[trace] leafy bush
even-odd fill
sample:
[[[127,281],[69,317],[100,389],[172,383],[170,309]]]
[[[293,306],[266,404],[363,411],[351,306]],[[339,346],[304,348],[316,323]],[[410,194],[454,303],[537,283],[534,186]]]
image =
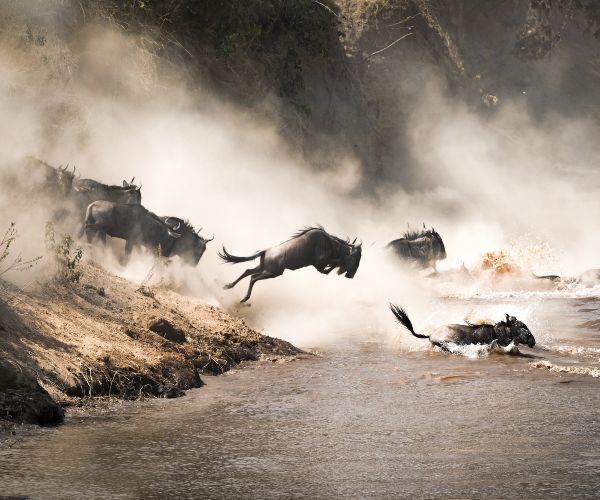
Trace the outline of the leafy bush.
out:
[[[81,277],[81,271],[77,269],[78,265],[83,257],[83,250],[81,246],[74,247],[74,241],[70,234],[64,234],[60,235],[60,239],[57,243],[54,227],[52,223],[48,222],[46,226],[46,233],[45,238],[47,250],[52,253],[56,264],[55,280],[64,284],[74,284],[79,282]]]

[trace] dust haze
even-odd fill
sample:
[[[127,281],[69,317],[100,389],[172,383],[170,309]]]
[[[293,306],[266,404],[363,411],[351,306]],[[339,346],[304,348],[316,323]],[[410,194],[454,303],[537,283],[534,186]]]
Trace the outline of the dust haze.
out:
[[[236,312],[265,333],[306,346],[323,345],[348,336],[378,339],[396,339],[399,330],[388,311],[389,300],[402,304],[423,324],[461,321],[467,312],[449,311],[436,304],[436,292],[413,270],[403,268],[384,251],[385,245],[404,231],[408,223],[417,228],[423,222],[441,232],[449,258],[440,264],[440,269],[476,266],[485,251],[542,244],[550,250],[527,264],[538,273],[574,274],[598,266],[594,226],[600,217],[597,195],[600,182],[594,163],[599,154],[597,123],[555,115],[537,121],[527,113],[527,95],[482,114],[446,94],[441,78],[428,82],[409,115],[409,138],[414,160],[409,163],[398,157],[397,168],[415,171],[428,180],[428,188],[370,182],[378,186],[375,191],[362,189],[367,183],[359,161],[348,151],[339,151],[337,162],[325,170],[316,170],[280,138],[281,123],[271,123],[187,85],[184,75],[150,54],[138,37],[126,35],[116,29],[94,26],[78,34],[69,46],[48,38],[43,46],[16,42],[5,34],[0,39],[0,165],[3,170],[32,154],[54,165],[71,163],[84,177],[115,185],[134,177],[142,186],[142,204],[154,213],[186,218],[206,236],[216,235],[196,269],[182,267],[176,262],[160,272],[163,279],[189,294]],[[232,254],[243,255],[281,243],[300,227],[321,224],[333,235],[363,240],[363,258],[354,280],[304,269],[256,284],[251,307],[237,305],[247,286],[247,279],[230,291],[221,288],[244,271],[244,265],[221,264],[215,253],[223,243]],[[34,205],[28,214],[11,211],[13,194],[5,185],[0,193],[2,205],[0,228],[16,220],[20,234],[18,251],[27,256],[43,253],[43,230],[47,213]],[[149,254],[136,254],[125,268],[111,255],[86,247],[86,257],[100,259],[112,271],[140,283],[148,274],[154,262]],[[410,346],[413,339],[401,340]]]

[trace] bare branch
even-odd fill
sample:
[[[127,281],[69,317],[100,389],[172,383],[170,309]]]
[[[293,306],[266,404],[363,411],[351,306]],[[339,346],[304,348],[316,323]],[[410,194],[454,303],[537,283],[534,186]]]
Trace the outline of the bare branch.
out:
[[[321,6],[327,10],[336,17],[339,18],[339,16],[328,6],[324,4],[317,0],[313,0],[313,2]]]
[[[366,59],[367,59],[388,49],[393,46],[397,43],[405,38],[414,34],[413,31],[402,36],[382,49],[379,50],[372,53],[365,58]]]

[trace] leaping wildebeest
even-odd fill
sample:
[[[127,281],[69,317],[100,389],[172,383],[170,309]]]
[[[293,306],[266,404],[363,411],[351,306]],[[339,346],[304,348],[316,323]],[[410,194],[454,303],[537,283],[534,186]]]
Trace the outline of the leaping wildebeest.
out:
[[[424,269],[431,267],[436,270],[436,261],[446,259],[446,250],[441,236],[432,228],[427,230],[424,226],[423,230],[409,230],[404,233],[402,238],[397,239],[390,242],[387,247],[392,249],[400,258],[407,261],[416,263]]]
[[[238,263],[251,261],[260,257],[260,261],[257,267],[248,269],[232,283],[225,285],[225,289],[233,288],[238,282],[247,277],[251,277],[247,293],[241,302],[249,300],[254,284],[258,281],[272,278],[282,275],[286,269],[294,270],[313,265],[321,274],[328,274],[337,267],[339,276],[344,273],[347,278],[353,278],[357,271],[361,257],[361,244],[356,244],[356,237],[353,242],[341,239],[326,232],[321,226],[306,228],[294,234],[292,238],[276,246],[258,252],[248,257],[239,257],[229,254],[223,245],[222,252],[219,252],[219,257],[227,263]]]
[[[430,335],[416,333],[413,326],[404,309],[391,303],[390,308],[397,320],[403,326],[417,338],[429,339],[432,344],[438,347],[447,348],[447,344],[467,345],[472,344],[497,345],[505,347],[511,344],[524,344],[530,347],[535,346],[535,338],[525,324],[514,317],[507,314],[505,320],[494,324],[483,324],[479,325],[467,323],[466,325],[455,324],[445,325],[438,328]]]
[[[159,248],[162,256],[167,257],[179,255],[185,263],[196,266],[206,249],[206,243],[215,238],[205,239],[189,223],[174,217],[166,217],[162,218],[149,211],[141,205],[125,204],[120,204],[113,202],[100,200],[92,203],[87,208],[85,220],[85,230],[89,243],[97,235],[105,242],[106,235],[126,240],[126,253],[128,257],[131,253],[133,246],[140,245],[155,251]]]

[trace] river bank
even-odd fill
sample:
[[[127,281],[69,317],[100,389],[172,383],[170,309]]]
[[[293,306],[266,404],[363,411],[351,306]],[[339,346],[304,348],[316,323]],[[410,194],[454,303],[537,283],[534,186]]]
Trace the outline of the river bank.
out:
[[[0,280],[0,352],[2,361],[0,383],[0,418],[8,421],[41,424],[55,424],[63,421],[62,408],[102,404],[100,398],[133,400],[148,397],[181,397],[185,390],[203,386],[202,374],[221,374],[242,362],[293,356],[303,352],[287,342],[260,334],[251,328],[243,321],[217,308],[161,287],[143,287],[113,275],[91,264],[81,264],[82,277],[79,283],[63,284],[50,282],[27,292]]]

